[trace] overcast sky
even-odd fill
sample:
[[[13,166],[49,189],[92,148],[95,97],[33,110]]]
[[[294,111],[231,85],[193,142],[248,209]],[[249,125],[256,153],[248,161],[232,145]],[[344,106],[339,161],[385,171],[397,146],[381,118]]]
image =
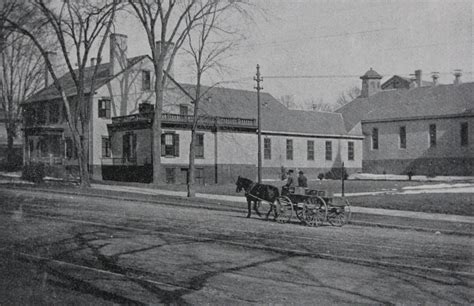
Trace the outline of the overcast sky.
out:
[[[334,103],[339,93],[353,86],[361,86],[359,77],[371,67],[383,76],[382,82],[395,74],[409,77],[417,69],[423,69],[423,79],[430,80],[432,71],[440,72],[440,83],[452,83],[454,69],[463,69],[463,82],[473,81],[474,63],[473,18],[474,0],[406,0],[286,0],[254,0],[265,12],[264,16],[258,14],[254,24],[238,25],[245,33],[246,38],[224,63],[230,67],[225,75],[210,75],[207,80],[208,84],[224,79],[238,81],[227,86],[251,90],[255,84],[252,80],[256,72],[255,67],[257,63],[261,66],[264,90],[277,98],[283,95],[293,95],[299,107],[309,108],[311,99]],[[148,47],[139,27],[129,19],[117,30],[129,36],[129,55],[148,54]],[[184,57],[177,57],[175,75],[179,82],[192,82],[191,73],[186,69]]]

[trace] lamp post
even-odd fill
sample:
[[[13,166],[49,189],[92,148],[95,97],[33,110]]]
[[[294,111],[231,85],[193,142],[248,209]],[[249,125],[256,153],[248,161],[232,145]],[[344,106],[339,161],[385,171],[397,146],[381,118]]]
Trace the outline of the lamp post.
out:
[[[260,67],[257,63],[256,69],[257,69],[256,75],[254,79],[257,83],[257,87],[253,87],[257,90],[257,114],[258,136],[258,183],[262,183],[262,166],[261,145],[261,110],[260,95],[260,91],[264,88],[260,86],[260,82],[263,82],[263,79],[260,74]]]

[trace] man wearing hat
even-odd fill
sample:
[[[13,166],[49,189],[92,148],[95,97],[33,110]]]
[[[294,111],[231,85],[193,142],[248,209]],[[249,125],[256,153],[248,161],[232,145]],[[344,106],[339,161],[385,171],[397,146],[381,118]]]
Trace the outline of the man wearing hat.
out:
[[[294,171],[291,168],[288,172],[287,183],[286,181],[285,187],[289,189],[290,187],[294,187],[295,185],[293,174]]]
[[[298,187],[300,187],[307,188],[308,186],[307,182],[307,178],[304,176],[304,172],[300,170],[299,172],[298,181]]]

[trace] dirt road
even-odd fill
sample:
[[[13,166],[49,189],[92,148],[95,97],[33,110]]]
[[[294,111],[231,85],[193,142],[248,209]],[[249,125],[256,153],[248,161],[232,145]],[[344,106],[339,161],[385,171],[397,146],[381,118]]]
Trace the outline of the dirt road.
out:
[[[468,304],[473,302],[473,240],[467,236],[443,235],[415,231],[356,226],[310,228],[294,224],[284,224],[247,218],[234,211],[216,211],[201,209],[57,194],[27,190],[20,192],[1,188],[0,193],[0,274],[0,304],[105,303],[154,304],[158,303],[199,304],[205,303],[218,304],[389,304],[393,303],[450,304]]]

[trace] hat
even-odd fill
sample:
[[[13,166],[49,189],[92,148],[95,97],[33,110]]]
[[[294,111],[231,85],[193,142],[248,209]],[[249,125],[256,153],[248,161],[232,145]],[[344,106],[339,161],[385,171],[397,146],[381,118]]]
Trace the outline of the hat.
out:
[[[291,169],[287,171],[290,173],[292,173],[295,172]]]
[[[299,174],[303,174],[305,173],[301,170],[300,169]]]

